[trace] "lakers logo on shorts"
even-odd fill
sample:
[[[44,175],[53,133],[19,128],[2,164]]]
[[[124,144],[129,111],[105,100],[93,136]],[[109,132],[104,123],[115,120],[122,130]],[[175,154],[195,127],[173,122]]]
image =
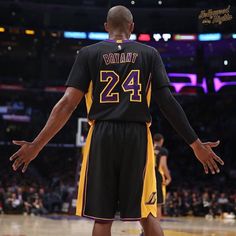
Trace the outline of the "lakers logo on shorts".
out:
[[[149,205],[154,205],[156,203],[157,199],[157,192],[154,192],[150,195],[149,200],[144,204]]]

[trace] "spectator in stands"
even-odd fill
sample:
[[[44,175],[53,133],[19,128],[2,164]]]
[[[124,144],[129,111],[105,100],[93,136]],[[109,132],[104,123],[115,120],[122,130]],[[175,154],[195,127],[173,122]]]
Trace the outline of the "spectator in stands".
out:
[[[184,190],[183,193],[182,199],[181,212],[183,216],[185,216],[189,214],[191,210],[191,198],[188,190]]]
[[[42,199],[40,198],[38,194],[35,194],[34,199],[33,197],[32,201],[33,199],[32,204],[31,214],[38,215],[42,215],[47,214],[47,211],[44,206],[43,203]]]
[[[218,199],[219,210],[221,214],[225,212],[228,212],[229,208],[228,210],[229,199],[227,198],[225,193],[223,191],[220,195],[220,197]]]
[[[22,214],[24,208],[22,198],[21,200],[15,192],[11,192],[13,193],[6,193],[9,195],[6,199],[5,202],[4,206],[5,204],[5,213],[14,214]]]
[[[201,216],[203,215],[203,211],[202,209],[203,207],[201,198],[198,196],[200,195],[194,192],[193,194],[192,192],[192,197],[191,201],[192,211],[193,216]]]

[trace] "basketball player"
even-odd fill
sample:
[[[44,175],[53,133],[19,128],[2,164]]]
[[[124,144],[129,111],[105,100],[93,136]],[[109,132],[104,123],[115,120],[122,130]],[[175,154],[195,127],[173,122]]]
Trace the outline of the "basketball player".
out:
[[[170,92],[168,78],[160,56],[156,49],[133,41],[128,41],[134,28],[133,17],[130,11],[122,6],[115,6],[109,10],[105,27],[110,39],[82,48],[78,54],[66,84],[67,88],[64,95],[54,107],[44,128],[32,142],[20,141],[13,141],[14,144],[21,146],[19,150],[9,158],[14,161],[12,169],[16,170],[23,165],[22,171],[25,172],[29,164],[56,133],[62,128],[85,95],[88,112],[88,118],[91,125],[86,143],[79,184],[77,207],[77,216],[89,217],[95,220],[93,231],[93,236],[111,236],[111,227],[119,200],[121,220],[139,220],[144,228],[145,236],[159,236],[163,235],[161,228],[156,217],[156,185],[154,156],[152,138],[149,128],[151,121],[149,109],[151,95],[151,91],[161,110],[176,130],[186,141],[190,145],[199,161],[203,164],[206,174],[210,168],[213,174],[220,171],[216,163],[224,164],[222,160],[212,151],[212,147],[218,146],[219,142],[212,142],[202,143],[190,125],[183,111]]]
[[[163,147],[164,142],[164,138],[162,134],[157,133],[153,136],[154,148],[154,152],[156,160],[156,165],[155,170],[156,174],[157,190],[157,217],[160,221],[162,217],[162,207],[165,203],[166,191],[166,186],[170,184],[171,180],[171,177],[169,169],[167,163],[168,154],[168,150],[167,149]]]

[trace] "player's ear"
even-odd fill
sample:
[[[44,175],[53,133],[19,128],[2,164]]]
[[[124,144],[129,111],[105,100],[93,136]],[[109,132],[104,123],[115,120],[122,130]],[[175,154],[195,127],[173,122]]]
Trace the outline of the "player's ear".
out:
[[[109,28],[107,22],[105,22],[104,25],[105,30],[108,32],[109,32]]]

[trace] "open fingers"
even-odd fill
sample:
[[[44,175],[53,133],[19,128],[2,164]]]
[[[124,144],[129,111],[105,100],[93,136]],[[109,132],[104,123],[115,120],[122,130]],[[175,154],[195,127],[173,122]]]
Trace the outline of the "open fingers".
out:
[[[213,158],[210,160],[210,161],[216,173],[219,173],[220,171],[220,170],[217,164]]]
[[[210,170],[212,174],[215,174],[215,170],[213,165],[209,159],[207,162],[207,165]]]
[[[209,142],[203,143],[206,145],[210,147],[217,147],[220,143],[219,139],[218,141],[214,142]]]
[[[14,161],[13,165],[13,169],[16,171],[24,162],[24,160],[20,157],[19,157]]]
[[[224,161],[218,156],[214,153],[213,154],[213,159],[222,165],[224,165]]]
[[[27,141],[23,141],[13,140],[12,142],[17,145],[21,146],[25,144],[26,142]]]
[[[25,163],[22,170],[23,174],[25,172],[29,164],[30,163]]]
[[[10,161],[12,161],[16,159],[20,154],[20,151],[17,151],[17,152],[13,154],[10,158]]]
[[[207,175],[209,172],[207,164],[203,163],[204,170]]]

